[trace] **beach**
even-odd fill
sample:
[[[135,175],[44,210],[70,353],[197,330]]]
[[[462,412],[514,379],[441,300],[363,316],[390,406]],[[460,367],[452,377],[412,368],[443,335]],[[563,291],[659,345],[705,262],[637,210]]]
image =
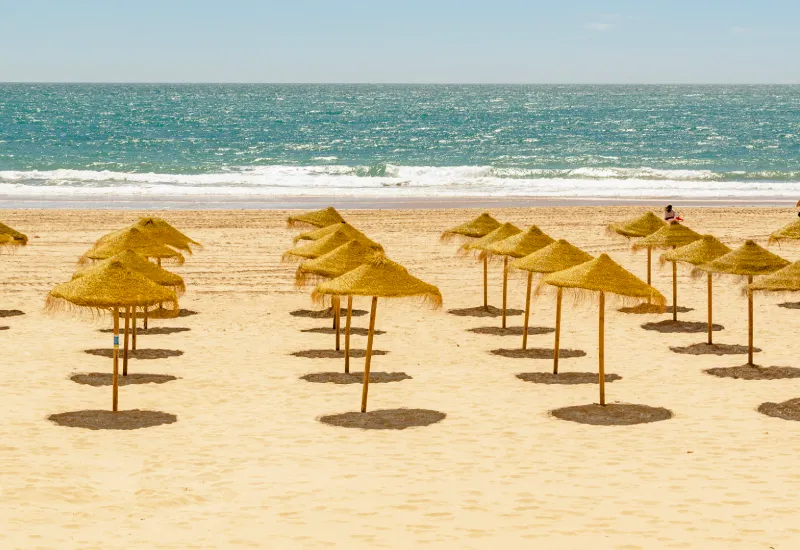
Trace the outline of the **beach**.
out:
[[[703,370],[745,364],[747,355],[684,355],[669,349],[705,341],[705,334],[665,334],[641,329],[643,323],[668,319],[669,315],[624,315],[611,300],[606,312],[606,371],[622,378],[606,385],[607,402],[638,403],[671,410],[670,420],[632,426],[590,426],[552,418],[551,409],[597,402],[597,385],[542,385],[521,381],[516,374],[550,371],[552,361],[498,357],[491,350],[519,347],[521,337],[475,334],[471,328],[500,326],[499,318],[458,317],[447,310],[482,305],[482,265],[456,253],[459,244],[439,242],[441,232],[484,211],[478,200],[468,208],[402,208],[341,210],[348,221],[384,246],[389,257],[441,290],[445,306],[434,312],[415,301],[379,300],[374,348],[389,353],[373,357],[372,372],[404,372],[412,379],[370,386],[370,409],[423,408],[447,414],[438,424],[401,430],[359,430],[324,425],[318,417],[359,410],[361,385],[309,384],[301,375],[342,369],[342,360],[299,357],[292,353],[332,348],[334,336],[307,331],[330,326],[330,320],[292,316],[291,311],[314,309],[309,290],[295,288],[294,265],[280,262],[299,229],[286,229],[287,210],[159,210],[25,209],[0,211],[0,220],[30,236],[29,246],[0,256],[0,310],[21,310],[25,315],[0,318],[0,338],[5,376],[0,392],[4,423],[0,445],[0,548],[348,548],[614,548],[790,549],[800,542],[797,456],[800,446],[795,423],[759,414],[758,405],[800,397],[800,379],[749,381],[712,377]],[[150,323],[189,331],[140,336],[139,348],[183,351],[165,359],[131,359],[130,372],[173,375],[177,381],[120,387],[120,408],[160,411],[178,416],[176,423],[131,431],[91,430],[58,426],[46,419],[52,413],[111,407],[111,389],[77,384],[69,376],[87,372],[110,372],[111,360],[84,353],[86,349],[111,347],[110,318],[44,313],[45,294],[56,284],[70,279],[78,257],[102,235],[147,215],[159,215],[205,246],[173,270],[186,278],[187,290],[179,305],[198,314]],[[643,279],[647,254],[630,252],[630,242],[607,235],[605,225],[646,212],[645,205],[607,205],[514,207],[508,202],[489,211],[498,219],[526,227],[534,223],[553,238],[565,238],[592,255],[603,252]],[[749,237],[765,247],[769,233],[797,218],[791,207],[679,207],[688,227],[736,247]],[[794,367],[800,346],[793,340],[800,311],[777,306],[796,297],[755,295],[756,364]],[[597,303],[564,301],[561,348],[585,351],[585,356],[561,359],[560,372],[597,372]],[[714,282],[714,321],[725,327],[714,335],[718,343],[747,344],[747,302],[740,279],[722,276]],[[678,265],[678,303],[694,310],[679,315],[682,320],[706,322],[706,284]],[[553,328],[556,308],[552,293],[534,297],[530,325]],[[525,276],[516,271],[509,280],[509,308],[524,308]],[[654,260],[653,283],[671,302],[671,268]],[[502,264],[489,266],[489,303],[500,306]],[[553,348],[552,332],[530,335],[530,347]],[[800,247],[789,245],[769,249],[790,261],[800,260]],[[364,349],[366,337],[354,334],[352,348]],[[353,326],[365,328],[368,316],[354,317]],[[369,310],[369,299],[356,299],[356,309]],[[509,327],[521,326],[522,316],[510,316]],[[353,359],[352,371],[362,371],[363,359]]]

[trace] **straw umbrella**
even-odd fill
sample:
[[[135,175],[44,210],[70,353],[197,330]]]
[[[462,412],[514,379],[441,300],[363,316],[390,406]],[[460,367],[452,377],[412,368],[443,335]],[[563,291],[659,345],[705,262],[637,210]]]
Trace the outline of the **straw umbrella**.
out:
[[[530,254],[554,242],[554,240],[543,232],[535,225],[531,225],[528,230],[517,234],[502,240],[493,242],[486,246],[486,253],[494,255],[503,256],[504,261],[503,284],[502,323],[502,328],[506,328],[507,283],[508,267],[509,257],[514,258],[521,258]]]
[[[527,342],[532,282],[533,273],[548,274],[564,270],[584,263],[593,259],[593,257],[562,238],[547,246],[522,258],[516,260],[510,265],[514,268],[528,272],[525,319],[522,346],[523,351],[527,348]],[[560,286],[557,290],[556,305],[555,344],[554,351],[554,374],[558,373],[562,295],[563,290]]]
[[[157,243],[168,246],[187,253],[192,254],[192,245],[201,249],[202,245],[188,237],[173,226],[161,218],[149,217],[141,219],[133,225],[111,232],[98,239],[95,246],[99,246],[119,236],[131,228],[135,228],[141,231]]]
[[[144,276],[156,284],[174,291],[179,298],[185,291],[185,284],[183,278],[178,275],[168,271],[142,257],[130,250],[126,250],[106,260],[100,262],[90,267],[76,271],[73,275],[73,280],[84,276],[98,270],[103,270],[109,265],[116,262],[121,263],[125,268]],[[137,312],[135,306],[132,311],[126,307],[125,315],[123,369],[123,376],[127,376],[129,329],[131,336],[131,349],[135,350],[137,345],[137,333],[136,326]],[[132,329],[130,327],[132,318]]]
[[[701,235],[682,224],[675,222],[666,225],[652,234],[633,243],[633,250],[648,249],[648,255],[653,248],[660,249],[676,248],[690,244],[695,241],[701,239]],[[677,269],[676,262],[672,260],[673,321],[677,321]]]
[[[521,233],[521,229],[510,223],[504,223],[496,229],[476,240],[466,243],[460,247],[459,251],[463,253],[476,252],[478,259],[483,260],[484,270],[484,307],[488,310],[488,261],[490,255],[486,248],[493,243],[500,241],[517,234]],[[505,318],[505,292],[504,299],[503,315]],[[504,321],[503,326],[506,326]]]
[[[293,240],[295,244],[301,241],[315,241],[326,237],[335,232],[340,231],[352,239],[360,240],[364,242],[370,242],[366,235],[345,221],[336,223],[309,231],[296,236]]]
[[[662,308],[665,306],[666,298],[654,288],[638,278],[615,262],[606,254],[601,254],[599,257],[571,268],[553,273],[545,277],[540,283],[537,292],[545,285],[575,290],[578,295],[584,292],[599,293],[599,371],[600,405],[605,405],[604,340],[605,312],[605,302],[606,294],[612,294],[623,298],[646,299]]]
[[[730,252],[731,249],[711,235],[704,235],[702,238],[692,243],[673,250],[666,253],[661,256],[662,262],[668,261],[688,263],[696,267],[710,262]],[[712,275],[709,271],[707,274],[707,298],[708,320],[708,331],[707,342],[709,345],[713,344],[712,301]]]
[[[390,260],[381,254],[377,254],[372,260],[341,276],[321,284],[314,289],[313,296],[319,300],[326,295],[337,296],[371,296],[372,299],[362,392],[361,413],[366,412],[370,367],[378,298],[395,298],[418,297],[428,301],[436,308],[441,307],[442,297],[438,288],[410,275],[404,267]]]
[[[443,243],[459,237],[466,239],[478,239],[484,237],[493,231],[499,228],[501,224],[488,213],[483,213],[474,219],[458,226],[453,227],[443,232],[440,239]],[[485,257],[483,262],[484,276],[483,282],[484,286],[483,299],[484,297],[484,308],[489,312],[488,295],[488,257]]]
[[[91,249],[80,258],[79,263],[85,264],[92,260],[104,260],[127,250],[131,250],[143,257],[157,259],[159,262],[163,260],[178,265],[183,265],[185,260],[182,254],[150,237],[146,232],[133,226],[105,237],[100,244]]]
[[[78,307],[93,310],[110,310],[113,316],[114,336],[112,391],[112,410],[116,412],[118,408],[118,370],[119,348],[119,308],[147,307],[160,303],[167,303],[172,310],[178,311],[178,304],[175,292],[154,283],[142,275],[126,269],[121,262],[112,262],[99,269],[95,269],[72,281],[58,285],[48,294],[46,305],[48,310],[53,311],[66,307],[68,303]]]
[[[769,244],[778,243],[787,240],[800,240],[800,219],[796,219],[796,220],[788,224],[772,233],[769,238]]]
[[[15,242],[12,244],[22,245],[26,245],[28,241],[28,237],[24,234],[0,222],[0,235],[5,235],[11,238]]]
[[[290,216],[287,218],[287,227],[292,228],[296,226],[310,225],[316,227],[323,227],[344,221],[344,219],[332,206],[321,210]]]
[[[372,259],[377,252],[356,240],[352,240],[330,252],[319,257],[302,263],[297,269],[296,276],[296,283],[298,287],[304,286],[310,282],[316,280],[332,279],[340,276],[362,265]],[[351,294],[348,298],[345,333],[345,373],[349,373],[350,351],[350,334],[353,298]],[[334,326],[336,335],[336,349],[339,349],[340,330],[339,329],[340,321],[337,321]],[[340,315],[338,309],[336,314]]]
[[[701,270],[712,273],[746,276],[748,285],[753,283],[753,277],[773,273],[789,265],[788,261],[768,251],[751,240],[747,240],[742,246],[706,264],[697,267]],[[747,291],[748,299],[748,365],[754,365],[753,360],[753,294],[749,287]]]
[[[650,235],[663,228],[667,223],[652,212],[647,212],[642,216],[611,224],[607,226],[608,233],[619,235],[628,238],[642,238]],[[651,267],[652,247],[647,247],[647,284],[651,284]]]

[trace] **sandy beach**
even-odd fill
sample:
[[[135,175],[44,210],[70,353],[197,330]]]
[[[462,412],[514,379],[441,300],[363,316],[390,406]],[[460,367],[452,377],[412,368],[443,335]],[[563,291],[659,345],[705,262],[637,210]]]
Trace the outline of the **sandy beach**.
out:
[[[53,285],[69,279],[79,256],[101,235],[137,220],[133,210],[2,210],[0,220],[29,235],[29,246],[0,256],[0,309],[25,313],[0,319],[4,379],[0,387],[0,406],[5,420],[0,444],[0,549],[370,548],[715,549],[788,549],[800,547],[800,525],[797,521],[800,441],[796,423],[759,414],[758,405],[800,397],[800,379],[753,381],[715,378],[703,370],[745,364],[747,355],[681,355],[669,349],[704,341],[705,334],[665,334],[641,329],[641,324],[670,316],[619,314],[611,304],[606,319],[606,371],[622,378],[605,386],[609,402],[639,403],[672,410],[673,419],[635,426],[589,426],[552,418],[550,409],[597,402],[597,385],[543,385],[521,381],[516,374],[550,371],[551,361],[500,357],[491,350],[520,347],[520,337],[477,334],[468,329],[500,325],[500,319],[453,316],[447,310],[477,306],[482,302],[482,265],[456,254],[457,244],[439,242],[441,230],[470,219],[484,209],[430,209],[342,210],[343,215],[415,275],[441,289],[445,307],[435,312],[411,302],[381,300],[377,312],[375,348],[389,353],[373,358],[373,372],[404,372],[412,379],[370,386],[370,409],[424,408],[447,414],[441,423],[399,431],[346,429],[321,424],[319,416],[359,410],[361,385],[309,384],[301,375],[342,369],[342,361],[293,356],[295,352],[332,348],[333,336],[307,331],[328,326],[330,320],[296,317],[289,312],[314,308],[308,292],[294,287],[294,265],[280,263],[297,230],[285,229],[286,210],[230,210],[155,212],[206,246],[174,271],[184,276],[188,290],[179,305],[198,314],[151,324],[190,330],[140,337],[140,348],[182,351],[169,358],[131,360],[130,372],[172,375],[178,380],[120,388],[120,409],[148,409],[177,415],[176,423],[131,431],[98,431],[61,427],[47,420],[48,414],[111,407],[111,390],[70,381],[76,373],[110,372],[112,361],[83,351],[111,347],[110,319],[45,314],[44,298]],[[642,278],[647,255],[630,253],[630,243],[607,236],[604,225],[645,212],[645,206],[548,206],[536,208],[491,208],[494,217],[523,226],[535,223],[554,238],[565,238],[591,254],[605,253]],[[769,233],[797,218],[791,208],[680,208],[687,225],[735,247],[750,237],[765,246]],[[796,366],[800,345],[794,340],[800,312],[777,305],[800,297],[757,295],[755,305],[756,363],[767,366]],[[561,347],[584,351],[586,356],[562,359],[561,372],[597,372],[597,306],[565,302]],[[746,301],[740,280],[724,276],[715,281],[714,320],[725,328],[714,335],[718,343],[747,345]],[[693,309],[680,319],[706,321],[706,281],[690,278],[688,266],[678,266],[679,304]],[[547,294],[535,300],[530,323],[538,328],[554,326],[555,301]],[[516,272],[509,282],[509,307],[524,307],[525,275]],[[671,300],[671,270],[654,262],[653,283]],[[490,267],[490,303],[500,306],[501,266]],[[800,260],[800,246],[770,247],[789,261]],[[531,347],[553,348],[552,333],[531,335]],[[352,347],[363,350],[367,338],[355,334]],[[365,328],[368,317],[359,316],[353,326]],[[353,371],[362,371],[364,359],[354,359]],[[508,324],[520,327],[523,318],[514,315]],[[369,301],[361,298],[355,307],[368,310]]]

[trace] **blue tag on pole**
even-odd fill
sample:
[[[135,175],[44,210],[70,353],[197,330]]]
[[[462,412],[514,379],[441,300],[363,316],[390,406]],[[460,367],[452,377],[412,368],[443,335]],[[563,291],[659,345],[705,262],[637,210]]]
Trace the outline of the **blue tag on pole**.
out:
[[[116,335],[114,337],[114,347],[119,347],[119,337],[120,336]]]

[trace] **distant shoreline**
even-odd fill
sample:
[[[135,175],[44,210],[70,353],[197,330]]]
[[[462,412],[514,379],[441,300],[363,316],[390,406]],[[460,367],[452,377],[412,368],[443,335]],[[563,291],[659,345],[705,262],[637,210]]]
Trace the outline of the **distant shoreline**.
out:
[[[277,210],[310,209],[332,206],[343,209],[367,210],[386,209],[398,210],[530,207],[617,206],[661,206],[670,202],[682,207],[780,207],[793,208],[796,200],[776,197],[757,197],[700,198],[664,197],[617,198],[533,197],[518,196],[496,197],[473,197],[389,198],[322,196],[296,197],[273,197],[232,196],[186,197],[160,196],[108,198],[64,197],[45,199],[40,196],[24,196],[4,197],[0,195],[0,210],[17,209],[136,210]]]

